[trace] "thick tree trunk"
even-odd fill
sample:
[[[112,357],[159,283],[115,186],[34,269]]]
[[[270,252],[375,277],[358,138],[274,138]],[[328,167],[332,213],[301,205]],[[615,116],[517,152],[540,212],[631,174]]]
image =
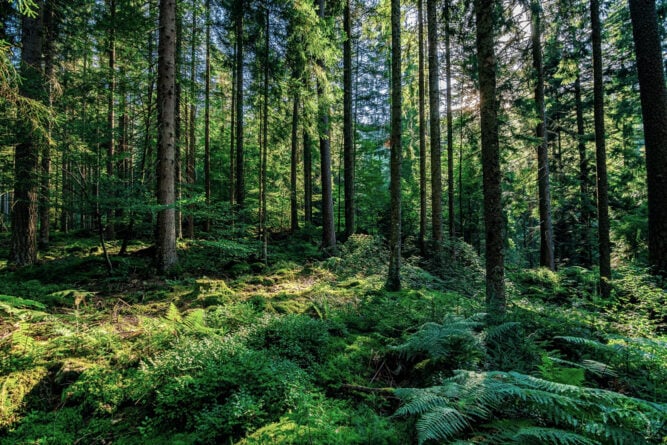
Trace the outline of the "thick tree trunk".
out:
[[[600,282],[600,293],[603,298],[608,298],[611,292],[610,231],[608,208],[608,188],[605,139],[604,114],[604,92],[602,66],[600,9],[599,0],[590,0],[592,35],[594,92],[594,111],[596,154],[597,189],[598,227]]]
[[[450,36],[450,11],[451,7],[450,0],[446,0],[444,13],[445,19],[445,68],[447,97],[446,102],[447,147],[448,165],[447,177],[448,187],[448,226],[450,238],[454,238],[456,234],[454,203],[454,189],[453,136],[452,90],[451,59]]]
[[[18,143],[15,148],[14,164],[15,170],[14,199],[11,215],[12,231],[9,262],[19,266],[24,266],[34,264],[37,258],[37,195],[39,183],[38,171],[39,163],[39,142],[30,125],[24,118],[18,122],[17,135]],[[22,18],[22,41],[21,64],[20,69],[23,80],[20,86],[20,94],[24,97],[38,100],[42,98],[44,80],[40,69],[42,32],[41,6],[36,17],[32,18],[26,16]],[[39,7],[42,2],[37,2]]]
[[[504,315],[506,306],[504,279],[504,251],[503,238],[504,224],[502,210],[502,197],[499,140],[497,115],[498,111],[496,91],[496,58],[494,48],[494,0],[475,0],[475,7],[477,30],[476,42],[479,67],[481,132],[485,231],[486,237],[486,299],[487,311],[492,319],[500,318]]]
[[[391,64],[391,127],[390,192],[391,213],[390,228],[390,251],[388,275],[386,287],[389,291],[397,291],[401,289],[400,273],[401,253],[401,174],[402,152],[401,138],[402,134],[402,115],[401,60],[401,21],[400,0],[391,0],[391,49],[392,53]]]
[[[352,93],[352,44],[350,0],[346,0],[344,10],[344,31],[346,35],[346,39],[344,43],[344,111],[344,188],[345,210],[345,239],[349,238],[355,231],[355,215],[354,182],[355,175],[354,166],[355,149],[353,143],[354,126],[352,104],[353,100]]]
[[[663,62],[655,0],[629,0],[632,21],[640,89],[646,152],[649,222],[649,263],[653,272],[667,278],[667,91],[665,85]]]
[[[418,86],[419,128],[419,156],[420,160],[419,165],[420,203],[420,224],[418,241],[422,255],[425,255],[425,243],[427,220],[427,207],[426,162],[426,130],[425,107],[425,84],[424,49],[423,10],[423,0],[417,0],[418,6]]]
[[[178,259],[176,250],[175,189],[175,115],[175,74],[176,24],[176,0],[160,0],[159,27],[158,70],[158,122],[157,185],[157,202],[162,208],[157,215],[156,240],[156,265],[161,272],[165,272],[177,263]]]
[[[317,89],[318,97],[319,119],[319,142],[321,174],[322,204],[322,247],[326,254],[335,254],[336,248],[336,236],[334,224],[334,213],[332,184],[331,161],[330,136],[329,111],[329,106],[324,96],[324,87],[319,80]],[[319,0],[318,14],[321,20],[326,19],[326,9],[325,0]],[[319,64],[322,69],[325,68],[321,60]]]
[[[442,188],[441,155],[440,110],[439,70],[438,51],[437,20],[436,0],[426,0],[427,8],[428,59],[429,71],[429,97],[431,160],[432,220],[432,237],[438,250],[443,237],[442,208]]]
[[[544,87],[544,73],[541,43],[541,6],[538,0],[532,0],[530,5],[531,15],[532,55],[534,72],[536,76],[535,95],[535,105],[539,122],[536,129],[536,135],[540,142],[537,148],[538,166],[537,178],[538,188],[540,227],[540,266],[555,271],[553,235],[553,230],[551,212],[550,185],[548,155],[548,139],[546,129],[545,98]]]

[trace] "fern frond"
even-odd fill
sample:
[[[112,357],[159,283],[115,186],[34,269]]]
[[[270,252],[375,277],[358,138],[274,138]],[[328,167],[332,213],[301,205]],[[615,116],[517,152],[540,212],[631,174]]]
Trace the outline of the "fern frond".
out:
[[[176,322],[180,322],[182,321],[182,317],[180,312],[173,302],[171,302],[165,316],[166,319],[172,321]]]
[[[569,445],[598,445],[601,443],[581,435],[560,429],[539,427],[524,427],[517,432],[513,438],[519,443],[528,443],[531,441],[542,444]]]
[[[505,336],[508,332],[517,328],[521,326],[521,322],[506,322],[501,324],[488,327],[485,331],[486,337],[489,341],[490,340]]]
[[[418,438],[420,445],[428,440],[437,440],[448,439],[452,437],[470,426],[469,421],[470,419],[459,411],[453,408],[444,406],[440,406],[433,409],[421,416],[417,424]]]

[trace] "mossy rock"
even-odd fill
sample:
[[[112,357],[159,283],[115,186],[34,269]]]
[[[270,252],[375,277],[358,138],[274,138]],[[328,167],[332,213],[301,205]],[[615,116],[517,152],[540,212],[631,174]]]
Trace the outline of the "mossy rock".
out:
[[[0,429],[8,427],[19,420],[21,416],[21,412],[25,409],[30,393],[36,390],[40,384],[49,374],[48,368],[42,367],[37,367],[31,369],[14,372],[0,378]]]

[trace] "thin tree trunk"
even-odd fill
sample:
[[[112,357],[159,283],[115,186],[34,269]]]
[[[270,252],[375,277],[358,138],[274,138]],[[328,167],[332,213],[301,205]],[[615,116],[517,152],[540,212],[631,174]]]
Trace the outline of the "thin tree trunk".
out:
[[[298,221],[297,184],[297,173],[298,151],[298,143],[297,139],[298,135],[298,123],[299,99],[298,87],[295,87],[293,102],[291,133],[291,145],[290,168],[290,229],[292,233],[296,232],[299,228]]]
[[[261,214],[260,223],[260,230],[262,238],[262,259],[264,264],[268,265],[268,242],[267,219],[267,195],[266,191],[267,181],[266,177],[267,171],[268,149],[268,121],[269,117],[268,112],[269,88],[269,62],[270,20],[270,16],[268,7],[265,3],[266,11],[265,22],[265,43],[264,73],[263,96],[263,119],[262,136],[263,144],[260,163],[260,190],[261,194],[260,199]]]
[[[107,102],[108,111],[107,118],[107,140],[106,169],[107,181],[112,185],[111,190],[112,195],[117,192],[113,184],[114,172],[115,140],[115,91],[116,87],[115,64],[116,60],[115,39],[115,28],[116,6],[115,0],[107,0],[110,17],[110,22],[108,34],[108,68],[109,78]],[[112,208],[109,208],[106,213],[107,224],[106,225],[107,239],[115,239],[115,228],[113,218],[114,212]]]
[[[18,266],[24,266],[34,264],[37,258],[37,195],[39,184],[38,172],[39,164],[39,150],[38,141],[29,124],[22,119],[18,123],[17,138],[19,142],[15,148],[14,165],[15,169],[14,200],[11,215],[11,226],[12,230],[9,261]],[[40,7],[36,17],[32,18],[27,16],[22,17],[22,46],[20,71],[23,80],[19,87],[20,94],[24,97],[32,99],[39,99],[41,95],[43,86],[43,77],[40,71],[42,31],[42,11]]]
[[[450,29],[450,11],[451,7],[450,0],[445,0],[445,68],[447,96],[446,103],[447,146],[448,166],[447,178],[448,184],[448,212],[449,234],[450,238],[454,238],[456,234],[454,203],[454,189],[453,136],[452,90],[451,60]]]
[[[592,218],[591,211],[591,201],[589,195],[589,170],[588,157],[586,151],[585,130],[584,125],[583,106],[581,94],[581,86],[579,69],[577,67],[577,73],[574,85],[576,115],[577,131],[577,147],[579,159],[579,183],[581,215],[581,227],[582,225],[581,239],[582,265],[585,267],[590,267],[592,263],[592,249],[590,236],[591,222]]]
[[[655,0],[630,0],[630,6],[640,88],[646,153],[649,221],[648,234],[649,264],[654,272],[667,279],[667,91],[665,85],[663,62]]]
[[[190,189],[188,193],[192,194],[191,190],[195,182],[195,178],[196,128],[196,84],[196,49],[197,25],[196,0],[193,0],[192,22],[191,27],[192,31],[190,53],[190,99],[188,128],[189,130],[189,138],[188,149],[186,155],[186,181]],[[194,237],[194,228],[195,222],[192,213],[192,209],[189,210],[187,220],[187,229],[186,236],[192,240]]]
[[[312,223],[312,146],[312,142],[308,125],[308,120],[305,118],[303,126],[303,151],[304,173],[304,220],[306,224]]]
[[[232,69],[233,74],[232,77],[231,105],[230,122],[230,136],[229,159],[229,182],[230,186],[229,197],[230,204],[233,206],[235,202],[235,145],[236,137],[235,139],[236,111],[236,99],[237,101],[236,88],[237,84],[236,79],[237,72],[235,64],[237,59],[236,55],[237,45],[235,45],[234,50],[235,51]]]
[[[206,204],[210,212],[211,198],[211,166],[210,137],[210,83],[211,71],[210,54],[211,36],[210,29],[211,25],[210,8],[210,0],[206,0],[206,25],[205,37],[206,41],[205,67],[205,111],[204,122],[205,126],[204,133],[204,143],[205,147],[204,160],[204,171],[205,193]],[[211,219],[207,217],[204,222],[204,232],[210,232]]]
[[[244,205],[245,195],[244,170],[244,130],[243,126],[244,119],[243,112],[244,58],[243,51],[244,47],[243,28],[243,16],[244,0],[238,0],[236,15],[236,35],[237,39],[236,64],[236,142],[236,185],[235,189],[236,195],[236,204],[242,209]]]
[[[544,73],[541,43],[541,6],[538,0],[531,0],[531,15],[532,53],[534,71],[536,75],[535,96],[535,105],[539,121],[536,128],[536,135],[540,142],[537,148],[538,166],[538,172],[537,176],[539,204],[540,226],[540,266],[555,271],[552,218],[551,213],[548,153],[548,140],[546,126],[544,81]]]
[[[354,182],[355,175],[354,168],[354,152],[353,137],[354,129],[352,103],[353,99],[352,95],[353,91],[352,78],[352,44],[350,0],[345,0],[344,15],[344,30],[346,37],[344,44],[344,127],[344,188],[345,210],[345,239],[349,238],[355,231],[355,215]]]
[[[436,0],[426,0],[427,10],[428,55],[429,73],[429,102],[430,124],[431,160],[432,220],[432,235],[435,247],[439,251],[443,236],[442,209],[442,188],[441,155],[440,108],[439,70],[438,51],[437,21]]]
[[[498,109],[496,91],[496,59],[494,47],[494,0],[475,0],[475,9],[477,29],[476,43],[479,67],[481,132],[485,228],[486,240],[486,306],[492,322],[504,316],[506,305],[504,279],[504,251],[503,238],[504,224],[502,210],[502,198],[499,142],[497,113]]]
[[[422,255],[426,254],[425,247],[425,243],[427,219],[427,195],[426,162],[426,130],[425,107],[425,88],[424,45],[423,14],[423,0],[417,0],[418,6],[418,69],[419,135],[419,158],[420,156],[419,169],[420,199],[420,225],[418,242]]]
[[[51,206],[50,199],[51,195],[50,188],[51,162],[51,141],[52,125],[50,121],[47,125],[48,139],[44,144],[42,151],[41,170],[41,179],[39,203],[39,214],[40,222],[39,245],[40,249],[47,249],[50,239],[50,212]],[[55,80],[54,65],[56,30],[56,17],[54,11],[52,0],[46,0],[44,7],[44,30],[45,34],[44,43],[44,61],[45,79],[48,86],[48,93],[49,109],[53,109],[54,95],[53,91]]]
[[[158,269],[162,272],[166,271],[177,263],[175,220],[175,180],[175,139],[174,135],[175,117],[175,86],[176,14],[176,0],[160,0],[158,64],[158,151],[156,172],[157,176],[157,202],[162,208],[157,215],[156,240],[156,262]]]
[[[402,134],[402,115],[401,60],[401,21],[400,0],[391,0],[391,49],[392,53],[391,62],[391,137],[390,170],[390,201],[391,205],[389,266],[386,287],[389,291],[399,291],[401,287],[400,273],[401,261],[401,174],[402,152],[401,138]]]
[[[604,92],[602,66],[601,37],[600,9],[599,0],[590,0],[592,32],[594,99],[594,113],[596,148],[597,194],[598,218],[599,266],[600,270],[600,290],[602,298],[609,298],[611,291],[610,232],[608,209],[608,188],[605,139],[604,116]]]

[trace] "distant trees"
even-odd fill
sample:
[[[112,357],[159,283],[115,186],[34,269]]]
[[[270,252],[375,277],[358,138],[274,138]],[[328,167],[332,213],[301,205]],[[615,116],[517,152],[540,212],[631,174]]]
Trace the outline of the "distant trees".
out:
[[[25,80],[19,85],[0,71],[0,92],[12,105],[0,109],[0,205],[13,199],[10,258],[15,265],[34,263],[57,219],[60,230],[92,230],[108,240],[114,233],[123,237],[120,252],[125,253],[132,237],[154,237],[158,264],[163,271],[176,261],[175,239],[201,236],[267,243],[272,237],[301,236],[315,241],[326,254],[336,254],[336,243],[358,232],[385,236],[391,251],[392,288],[400,283],[400,251],[427,255],[426,238],[443,247],[445,217],[450,238],[458,237],[486,255],[490,310],[504,308],[503,271],[505,261],[524,267],[591,266],[600,263],[602,294],[610,292],[611,241],[617,258],[642,262],[646,257],[657,272],[664,270],[662,154],[661,54],[645,57],[647,43],[659,29],[649,32],[648,5],[611,0],[600,13],[598,0],[526,0],[520,14],[498,18],[506,2],[479,0],[472,8],[459,0],[421,0],[415,8],[393,4],[404,17],[395,28],[389,2],[295,0],[291,2],[179,2],[174,37],[156,25],[167,2],[110,0],[92,4],[77,0],[61,14],[49,14],[50,2],[38,2],[38,16],[22,18],[14,1],[0,7],[1,38],[22,44],[21,61],[5,57],[3,66],[17,68]],[[34,119],[14,100],[19,97],[41,107],[42,117]],[[641,87],[645,129],[641,131],[637,86]],[[174,74],[166,46],[176,39]],[[602,80],[607,80],[606,110],[601,110]],[[445,136],[446,131],[446,184],[442,171]],[[272,250],[255,248],[270,263]],[[638,83],[634,75],[633,47],[637,52]],[[593,141],[598,145],[595,167],[592,162]],[[628,25],[632,11],[635,47]],[[610,198],[605,205],[605,168]],[[400,81],[392,76],[399,58]],[[399,33],[402,47],[390,44]],[[169,212],[176,211],[174,230]]]

